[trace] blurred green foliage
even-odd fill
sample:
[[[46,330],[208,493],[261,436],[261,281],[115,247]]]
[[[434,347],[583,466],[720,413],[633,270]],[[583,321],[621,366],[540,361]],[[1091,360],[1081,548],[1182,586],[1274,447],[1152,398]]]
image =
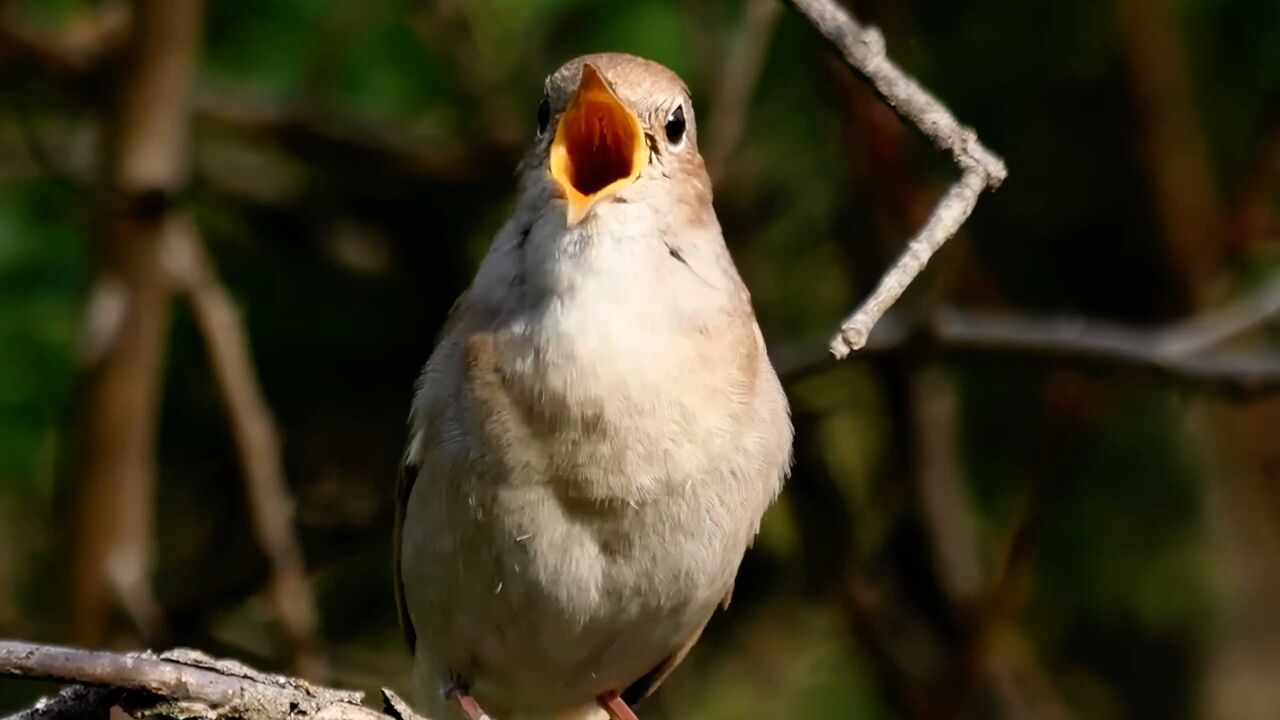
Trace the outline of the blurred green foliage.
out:
[[[48,182],[35,182],[7,188],[0,196],[0,483],[26,493],[42,483],[46,492],[52,488],[53,468],[75,381],[74,350],[80,307],[87,276],[86,231],[77,206],[64,190]]]

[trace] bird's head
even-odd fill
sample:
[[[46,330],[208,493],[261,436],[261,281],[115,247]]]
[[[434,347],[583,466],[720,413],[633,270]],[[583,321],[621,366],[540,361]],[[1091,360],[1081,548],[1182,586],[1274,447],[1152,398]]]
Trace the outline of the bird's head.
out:
[[[600,53],[572,59],[548,77],[537,113],[537,134],[532,152],[525,165],[526,172],[550,185],[552,196],[563,199],[567,226],[577,225],[601,204],[645,202],[658,198],[710,205],[710,184],[696,144],[696,128],[690,95],[685,85],[675,73],[655,62],[622,53]]]

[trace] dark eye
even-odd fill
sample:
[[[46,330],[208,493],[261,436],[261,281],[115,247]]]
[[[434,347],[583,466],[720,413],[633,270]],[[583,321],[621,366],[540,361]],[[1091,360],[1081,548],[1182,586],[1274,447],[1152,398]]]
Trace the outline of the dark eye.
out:
[[[683,105],[679,105],[671,114],[668,119],[665,126],[665,131],[666,137],[669,143],[674,146],[681,144],[683,140],[686,128],[686,120]]]
[[[542,136],[547,130],[550,119],[550,107],[548,97],[544,96],[538,105],[537,116],[538,128],[537,132],[538,136]]]

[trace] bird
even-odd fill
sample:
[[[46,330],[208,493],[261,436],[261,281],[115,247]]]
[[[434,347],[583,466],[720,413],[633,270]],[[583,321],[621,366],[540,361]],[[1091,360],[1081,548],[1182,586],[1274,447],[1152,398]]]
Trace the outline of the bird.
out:
[[[600,52],[570,60],[546,78],[533,140],[518,166],[514,207],[446,321],[415,389],[403,468],[396,490],[395,586],[401,623],[414,656],[412,676],[420,707],[429,717],[510,720],[623,720],[683,660],[716,610],[727,605],[740,563],[790,470],[793,434],[787,397],[772,364],[747,291],[727,248],[712,203],[712,186],[699,149],[691,94],[678,75],[661,64],[629,54]]]

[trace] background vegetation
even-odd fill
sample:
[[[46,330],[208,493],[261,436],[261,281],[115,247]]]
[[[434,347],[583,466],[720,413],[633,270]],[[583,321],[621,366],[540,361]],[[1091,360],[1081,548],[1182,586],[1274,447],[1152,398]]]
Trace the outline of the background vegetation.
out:
[[[120,119],[136,13],[110,0],[0,1],[0,636],[123,647],[188,645],[352,687],[404,686],[409,662],[396,627],[388,570],[392,493],[413,381],[445,316],[511,204],[514,162],[533,129],[544,76],[570,56],[608,48],[649,56],[679,71],[693,90],[703,146],[717,177],[717,210],[771,346],[780,360],[813,356],[925,216],[955,171],[849,73],[801,17],[763,0],[516,0],[210,1],[204,11],[191,112],[190,172],[139,193],[110,169],[126,143]],[[798,433],[796,474],[744,566],[733,602],[686,665],[642,711],[646,718],[866,718],[894,717],[1271,718],[1280,711],[1280,402],[1235,374],[1235,358],[1272,362],[1280,338],[1262,316],[1229,342],[1217,381],[1150,373],[1081,352],[1019,353],[930,335],[789,376]],[[1280,4],[1247,0],[858,0],[849,7],[886,32],[890,53],[1007,160],[1011,179],[989,197],[890,319],[900,327],[926,328],[947,309],[998,311],[1037,322],[1072,314],[1148,332],[1273,288],[1280,258]],[[138,230],[157,217],[184,219],[238,306],[265,402],[277,427],[306,577],[290,575],[292,544],[256,523],[253,508],[282,519],[289,506],[245,478],[245,457],[274,457],[272,443],[247,452],[206,342],[211,332],[196,289],[179,288],[159,315],[158,401],[113,430],[145,440],[155,480],[101,487],[104,449],[84,436],[111,430],[98,389],[117,339],[98,337],[90,297]],[[0,681],[0,710],[21,707],[46,687]],[[149,98],[142,106],[187,115],[181,96]],[[153,454],[137,421],[159,428]]]

